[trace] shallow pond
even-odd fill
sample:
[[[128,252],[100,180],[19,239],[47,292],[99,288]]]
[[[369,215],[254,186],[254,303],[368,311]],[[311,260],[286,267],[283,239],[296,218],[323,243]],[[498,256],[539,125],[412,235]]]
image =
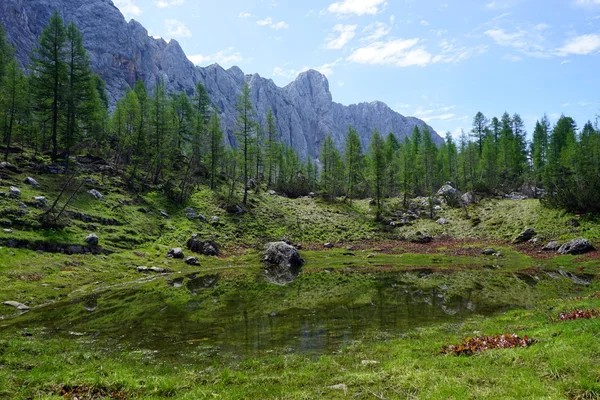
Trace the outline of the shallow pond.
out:
[[[158,281],[133,288],[112,289],[95,295],[34,310],[15,319],[4,321],[4,329],[14,327],[47,337],[63,337],[68,340],[81,340],[108,351],[125,351],[184,362],[196,362],[202,358],[211,358],[217,354],[232,357],[245,357],[265,352],[321,354],[335,352],[348,343],[364,340],[383,340],[401,335],[411,329],[434,324],[459,322],[475,314],[487,315],[543,298],[545,294],[576,293],[585,287],[563,277],[546,277],[543,281],[544,288],[536,289],[537,279],[481,271],[469,282],[465,276],[427,273],[372,274],[330,278],[324,272],[320,279],[304,277],[289,286],[278,286],[259,281],[221,281],[218,276],[190,277]]]

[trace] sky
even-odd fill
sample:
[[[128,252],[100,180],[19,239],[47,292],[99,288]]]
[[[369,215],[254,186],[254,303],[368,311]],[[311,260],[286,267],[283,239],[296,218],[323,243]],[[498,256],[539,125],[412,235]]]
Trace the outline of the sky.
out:
[[[462,130],[470,131],[474,115],[480,110],[487,117],[500,116],[505,112],[520,113],[530,134],[537,120],[546,114],[553,123],[563,114],[574,118],[580,127],[600,114],[600,0],[300,0],[113,0],[126,18],[140,21],[152,36],[177,40],[192,62],[202,67],[216,62],[226,68],[237,65],[246,73],[257,73],[281,86],[289,84],[302,70],[316,69],[328,77],[334,101],[347,105],[361,102],[382,101],[401,114],[423,119],[442,135],[449,131],[457,138]]]

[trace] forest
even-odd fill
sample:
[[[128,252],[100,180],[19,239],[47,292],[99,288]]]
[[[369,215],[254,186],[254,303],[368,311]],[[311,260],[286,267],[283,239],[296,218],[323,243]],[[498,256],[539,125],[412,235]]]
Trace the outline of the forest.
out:
[[[67,26],[56,12],[44,30],[26,71],[21,68],[3,30],[0,26],[0,127],[2,134],[4,161],[27,151],[34,159],[47,157],[65,173],[72,172],[70,160],[78,154],[108,159],[116,170],[123,171],[131,190],[144,191],[158,187],[173,201],[184,202],[200,184],[215,190],[230,204],[248,202],[248,191],[271,190],[289,197],[305,196],[312,192],[332,201],[351,201],[356,198],[374,198],[380,216],[383,199],[400,196],[405,203],[415,196],[433,197],[442,185],[449,183],[461,191],[493,196],[528,189],[546,205],[574,212],[600,212],[597,196],[600,191],[600,131],[597,123],[587,121],[581,130],[573,119],[563,114],[553,126],[545,115],[537,122],[530,140],[519,113],[505,113],[491,119],[479,112],[474,117],[471,130],[455,139],[448,131],[442,144],[437,146],[428,130],[415,128],[411,136],[400,141],[395,134],[373,131],[369,148],[362,148],[357,132],[350,125],[343,149],[337,148],[330,136],[323,140],[319,160],[301,159],[291,148],[281,144],[274,115],[269,111],[264,126],[258,123],[248,84],[244,85],[237,104],[236,143],[232,146],[226,145],[219,113],[202,84],[198,82],[193,97],[183,92],[168,94],[163,81],[158,83],[151,94],[141,80],[119,100],[111,113],[102,78],[92,73],[80,31],[73,23]]]

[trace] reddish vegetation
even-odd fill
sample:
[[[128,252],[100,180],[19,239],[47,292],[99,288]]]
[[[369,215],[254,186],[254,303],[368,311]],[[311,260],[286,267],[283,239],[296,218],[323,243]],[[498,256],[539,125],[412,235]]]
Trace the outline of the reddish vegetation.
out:
[[[66,399],[75,400],[99,399],[104,398],[124,400],[134,397],[131,393],[127,393],[118,391],[112,391],[101,388],[97,388],[85,386],[77,386],[73,387],[62,385],[56,388],[58,395],[62,396]]]
[[[441,354],[466,355],[472,355],[476,353],[499,348],[504,349],[522,347],[527,347],[537,342],[537,340],[525,336],[521,338],[515,334],[501,334],[503,335],[491,336],[481,336],[473,338],[468,338],[458,345],[442,346]]]
[[[558,318],[551,318],[550,321],[553,322],[572,320],[581,319],[589,319],[600,316],[600,309],[590,309],[586,310],[579,309],[569,312],[564,312],[559,315]]]

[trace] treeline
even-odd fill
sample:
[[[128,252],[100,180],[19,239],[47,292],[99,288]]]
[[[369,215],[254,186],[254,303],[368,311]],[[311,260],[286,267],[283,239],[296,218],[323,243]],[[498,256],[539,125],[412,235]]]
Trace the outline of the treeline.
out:
[[[164,82],[159,81],[151,94],[140,80],[119,100],[111,115],[103,81],[91,71],[80,33],[72,23],[67,26],[56,12],[41,35],[29,66],[30,74],[26,77],[14,57],[14,53],[0,26],[0,126],[3,136],[5,160],[14,151],[27,149],[37,155],[47,155],[68,170],[71,156],[88,153],[109,160],[115,169],[126,171],[127,183],[132,189],[143,190],[158,185],[174,200],[183,201],[202,183],[218,191],[230,203],[248,201],[248,190],[273,190],[294,197],[316,192],[328,199],[374,197],[380,216],[383,198],[401,197],[407,206],[409,199],[416,196],[432,197],[443,183],[450,182],[461,191],[488,194],[502,194],[528,187],[536,194],[543,194],[547,204],[575,211],[600,211],[600,203],[595,200],[600,192],[600,133],[589,121],[580,132],[572,118],[562,116],[553,127],[545,116],[537,123],[530,142],[520,115],[505,113],[490,120],[480,113],[475,116],[471,132],[462,134],[456,141],[449,132],[441,145],[437,145],[428,129],[415,128],[411,136],[401,141],[392,133],[383,136],[374,130],[368,149],[363,149],[357,131],[349,127],[343,149],[338,149],[329,135],[322,143],[319,160],[302,160],[293,149],[282,144],[273,113],[269,111],[264,126],[260,124],[253,106],[248,85],[244,86],[237,105],[236,146],[226,146],[218,109],[213,105],[204,87],[199,82],[192,97],[183,92],[168,94]],[[236,198],[240,184],[243,190],[243,199]]]

